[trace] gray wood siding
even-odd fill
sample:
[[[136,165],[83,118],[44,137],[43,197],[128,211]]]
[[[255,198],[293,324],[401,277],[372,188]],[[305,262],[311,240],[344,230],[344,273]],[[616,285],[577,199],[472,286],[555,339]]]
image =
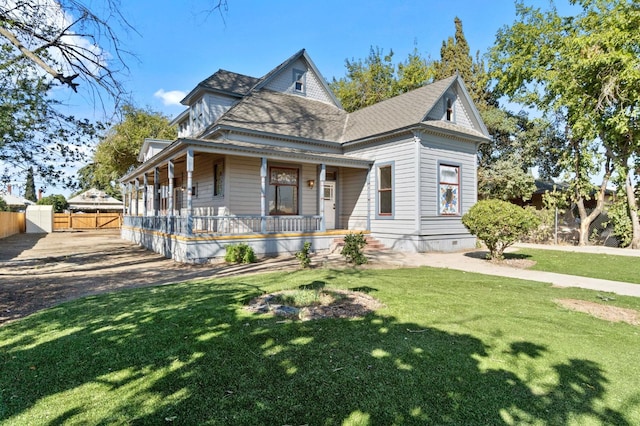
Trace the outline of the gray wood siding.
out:
[[[339,223],[335,223],[337,228],[346,228],[352,230],[365,230],[367,226],[367,176],[368,170],[341,168],[338,173],[338,217]]]
[[[293,70],[305,71],[305,88],[303,96],[323,102],[333,104],[332,100],[324,88],[319,77],[314,72],[303,60],[298,60],[280,72],[266,87],[271,90],[287,93],[302,95],[294,90],[293,82]]]
[[[318,179],[317,166],[310,164],[303,164],[300,169],[300,183],[299,187],[300,207],[300,215],[315,215],[319,213],[317,199],[318,201],[318,194],[320,190]],[[315,184],[314,188],[309,188],[308,183],[309,180],[313,180]]]
[[[226,173],[227,178],[226,189],[228,189],[228,204],[231,214],[260,214],[261,204],[261,185],[260,174],[261,162],[260,158],[241,157],[231,156],[227,158]]]
[[[438,175],[438,162],[460,166],[460,188],[461,216],[477,201],[476,156],[475,144],[458,142],[431,135],[421,135],[422,142],[420,159],[421,169],[420,177],[421,195],[421,235],[437,235],[466,234],[466,229],[462,224],[459,216],[440,216],[438,202],[439,198],[438,193],[439,180]]]
[[[400,234],[413,234],[416,230],[416,181],[416,151],[414,138],[391,141],[351,151],[350,154],[363,158],[369,158],[375,160],[369,180],[371,187],[371,232],[378,232]],[[378,165],[393,162],[393,188],[394,192],[393,219],[377,219],[376,189],[377,171]]]
[[[237,99],[215,94],[206,94],[204,98],[205,128],[217,120],[237,102]]]

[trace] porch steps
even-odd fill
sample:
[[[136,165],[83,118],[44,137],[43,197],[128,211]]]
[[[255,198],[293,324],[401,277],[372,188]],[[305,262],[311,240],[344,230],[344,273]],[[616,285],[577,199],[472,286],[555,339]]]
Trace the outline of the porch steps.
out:
[[[367,243],[364,248],[364,252],[374,252],[383,251],[387,250],[387,247],[376,239],[370,236],[365,236],[365,240]],[[345,244],[343,238],[335,238],[332,243],[330,249],[330,253],[340,253]]]

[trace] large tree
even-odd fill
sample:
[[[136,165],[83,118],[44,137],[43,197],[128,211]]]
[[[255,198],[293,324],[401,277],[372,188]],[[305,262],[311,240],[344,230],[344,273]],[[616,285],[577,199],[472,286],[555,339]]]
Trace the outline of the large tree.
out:
[[[55,185],[62,182],[66,167],[83,159],[101,125],[63,113],[60,103],[55,96],[64,89],[76,91],[84,89],[82,97],[103,101],[107,99],[117,104],[124,91],[118,76],[126,67],[124,59],[125,54],[115,33],[122,28],[131,29],[119,11],[119,2],[108,0],[100,7],[96,7],[100,14],[96,13],[81,0],[10,0],[0,3],[0,123],[0,163],[4,175],[20,173],[30,167],[46,181]],[[61,183],[71,183],[68,179]]]
[[[97,146],[93,159],[93,164],[83,169],[82,177],[84,181],[101,190],[109,190],[110,194],[115,192],[117,188],[116,181],[128,171],[139,164],[137,157],[145,138],[150,138],[170,140],[177,138],[177,131],[175,127],[171,126],[169,118],[158,112],[147,109],[137,108],[128,104],[122,107],[120,111],[120,121],[109,129],[104,137]]]
[[[561,17],[555,8],[543,10],[516,3],[517,20],[514,24],[499,31],[496,44],[491,53],[493,74],[497,80],[497,90],[514,100],[536,108],[544,113],[562,116],[565,124],[564,145],[558,146],[565,169],[572,173],[573,200],[578,207],[581,221],[580,245],[588,244],[588,226],[603,210],[605,189],[614,170],[627,176],[633,158],[637,158],[638,148],[634,137],[637,120],[640,79],[638,26],[640,22],[638,4],[628,0],[576,0],[583,10],[575,16]],[[584,202],[595,194],[597,206],[591,213],[584,208]],[[632,216],[637,207],[630,179],[629,206]],[[600,188],[594,187],[590,180],[600,170],[604,170]],[[640,226],[634,226],[640,238]],[[605,146],[605,155],[601,154],[601,146]]]

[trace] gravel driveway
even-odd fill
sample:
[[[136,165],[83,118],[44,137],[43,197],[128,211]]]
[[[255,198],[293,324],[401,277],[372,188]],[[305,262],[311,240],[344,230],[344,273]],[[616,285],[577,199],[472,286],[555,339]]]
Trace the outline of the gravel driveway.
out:
[[[119,230],[102,230],[78,232],[57,232],[49,234],[18,234],[0,240],[0,325],[63,302],[81,297],[123,289],[157,285],[194,279],[270,270],[295,269],[298,264],[290,258],[267,259],[251,265],[228,265],[221,263],[198,265],[180,264],[130,242],[121,239]]]

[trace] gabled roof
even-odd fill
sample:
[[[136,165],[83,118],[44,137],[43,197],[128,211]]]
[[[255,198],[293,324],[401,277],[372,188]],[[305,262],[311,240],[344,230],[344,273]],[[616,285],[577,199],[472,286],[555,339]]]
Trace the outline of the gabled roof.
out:
[[[118,200],[95,188],[92,188],[67,200],[69,205],[69,209],[73,210],[95,208],[97,209],[102,208],[116,209],[122,207],[122,201]]]
[[[355,141],[375,135],[384,134],[394,130],[408,127],[425,121],[428,115],[449,88],[461,78],[457,75],[450,77],[383,101],[368,107],[366,107],[349,114],[343,138],[343,142]],[[441,127],[466,133],[470,133],[475,136],[486,137],[483,133],[450,123],[438,123],[429,121],[429,124],[433,124],[437,127]]]
[[[333,102],[336,107],[342,108],[341,104],[333,92],[329,87],[324,78],[315,64],[307,53],[305,49],[301,49],[289,58],[262,77],[259,82],[255,85],[254,90],[260,90],[272,81],[291,64],[302,58],[317,76],[323,87]]]
[[[187,105],[196,94],[203,90],[219,93],[236,97],[241,97],[247,94],[261,79],[233,72],[220,69],[198,84],[180,103]]]
[[[4,199],[5,203],[9,206],[15,206],[13,207],[22,206],[37,204],[35,203],[22,197],[17,196],[10,194],[0,194],[0,197]]]
[[[299,138],[328,141],[339,141],[341,137],[347,115],[345,111],[340,108],[322,102],[269,90],[263,89],[251,93],[228,111],[215,123],[215,127],[223,127],[238,128]]]

